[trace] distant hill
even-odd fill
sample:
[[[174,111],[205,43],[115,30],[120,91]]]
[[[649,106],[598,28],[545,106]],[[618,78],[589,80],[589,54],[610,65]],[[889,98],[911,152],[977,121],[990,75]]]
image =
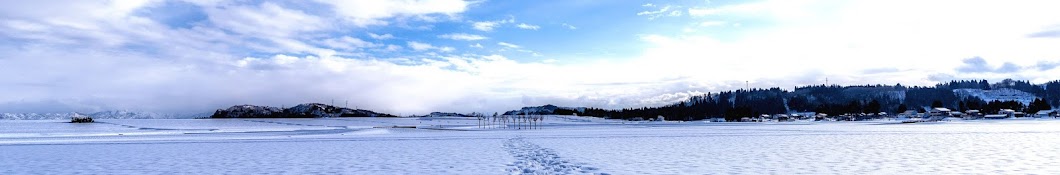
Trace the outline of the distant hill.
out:
[[[698,120],[723,117],[731,121],[744,117],[757,116],[763,114],[788,114],[800,112],[812,112],[836,115],[845,114],[873,114],[882,112],[897,113],[907,110],[925,110],[934,107],[943,107],[961,111],[973,109],[988,113],[994,113],[1001,109],[1011,109],[1031,113],[1060,106],[1060,80],[1039,84],[1033,84],[1028,81],[1008,79],[992,84],[985,80],[974,80],[952,81],[931,86],[875,85],[843,86],[833,85],[817,85],[798,87],[791,91],[778,88],[741,90],[712,93],[692,97],[687,100],[666,106],[618,109],[581,108],[559,107],[551,105],[536,107],[525,107],[519,110],[508,111],[504,114],[555,114],[576,111],[581,115],[620,119],[650,118],[657,116],[665,116],[669,120]]]
[[[479,114],[472,113],[474,114],[465,114],[446,112],[433,112],[431,113],[426,115],[418,116],[412,116],[415,117],[477,117],[475,116]]]
[[[559,107],[554,105],[548,104],[548,105],[533,107],[524,107],[519,110],[514,110],[505,112],[504,115],[520,115],[524,114],[533,115],[572,115],[575,113],[583,113],[586,108],[584,107]]]
[[[248,105],[238,105],[230,107],[226,109],[218,109],[209,118],[316,118],[339,117],[397,117],[393,115],[366,110],[345,108],[332,106],[319,103],[307,103],[284,109],[275,107]]]

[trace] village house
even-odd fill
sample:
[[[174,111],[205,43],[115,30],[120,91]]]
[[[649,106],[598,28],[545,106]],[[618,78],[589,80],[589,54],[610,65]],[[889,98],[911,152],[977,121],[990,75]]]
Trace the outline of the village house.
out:
[[[1060,112],[1059,112],[1056,110],[1041,110],[1036,113],[1035,112],[1035,117],[1041,118],[1044,117],[1054,117],[1054,118],[1059,116]]]

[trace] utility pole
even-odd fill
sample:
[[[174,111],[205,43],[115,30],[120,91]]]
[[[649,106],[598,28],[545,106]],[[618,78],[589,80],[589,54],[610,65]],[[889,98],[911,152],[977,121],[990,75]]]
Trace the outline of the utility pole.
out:
[[[749,91],[750,91],[749,86],[749,81],[745,81],[745,89]]]

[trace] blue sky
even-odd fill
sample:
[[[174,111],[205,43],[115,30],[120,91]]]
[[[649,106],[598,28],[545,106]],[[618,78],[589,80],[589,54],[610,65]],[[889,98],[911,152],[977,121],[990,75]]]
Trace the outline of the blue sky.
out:
[[[493,112],[547,104],[612,108],[666,105],[694,95],[743,88],[746,81],[753,87],[790,87],[823,83],[826,78],[837,84],[883,84],[928,85],[956,79],[1024,79],[1039,83],[1060,78],[1060,12],[1055,1],[832,1],[826,0],[688,1],[513,1],[491,0],[233,1],[223,0],[136,0],[126,1],[10,1],[0,7],[0,74],[7,75],[0,79],[0,112],[90,112],[112,110],[188,113],[209,111],[237,104],[287,106],[309,102],[350,101],[350,106],[398,114],[420,114],[436,111],[469,112]]]

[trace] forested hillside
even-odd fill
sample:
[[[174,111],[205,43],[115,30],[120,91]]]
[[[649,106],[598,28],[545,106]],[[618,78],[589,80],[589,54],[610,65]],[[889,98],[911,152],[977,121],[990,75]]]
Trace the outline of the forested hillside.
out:
[[[586,115],[620,119],[649,118],[663,115],[669,120],[698,120],[721,117],[731,120],[764,114],[780,114],[802,112],[812,112],[832,114],[852,114],[888,112],[892,114],[910,110],[924,111],[932,107],[943,107],[961,111],[972,109],[990,113],[996,112],[1001,109],[1011,109],[1032,113],[1042,110],[1056,108],[1060,103],[1060,80],[1039,84],[1033,84],[1028,81],[1006,79],[996,83],[991,83],[986,80],[973,80],[953,81],[932,86],[874,85],[845,86],[831,85],[818,85],[797,87],[792,91],[776,88],[741,90],[712,93],[692,97],[685,101],[667,106],[618,109],[585,108],[581,115]]]

